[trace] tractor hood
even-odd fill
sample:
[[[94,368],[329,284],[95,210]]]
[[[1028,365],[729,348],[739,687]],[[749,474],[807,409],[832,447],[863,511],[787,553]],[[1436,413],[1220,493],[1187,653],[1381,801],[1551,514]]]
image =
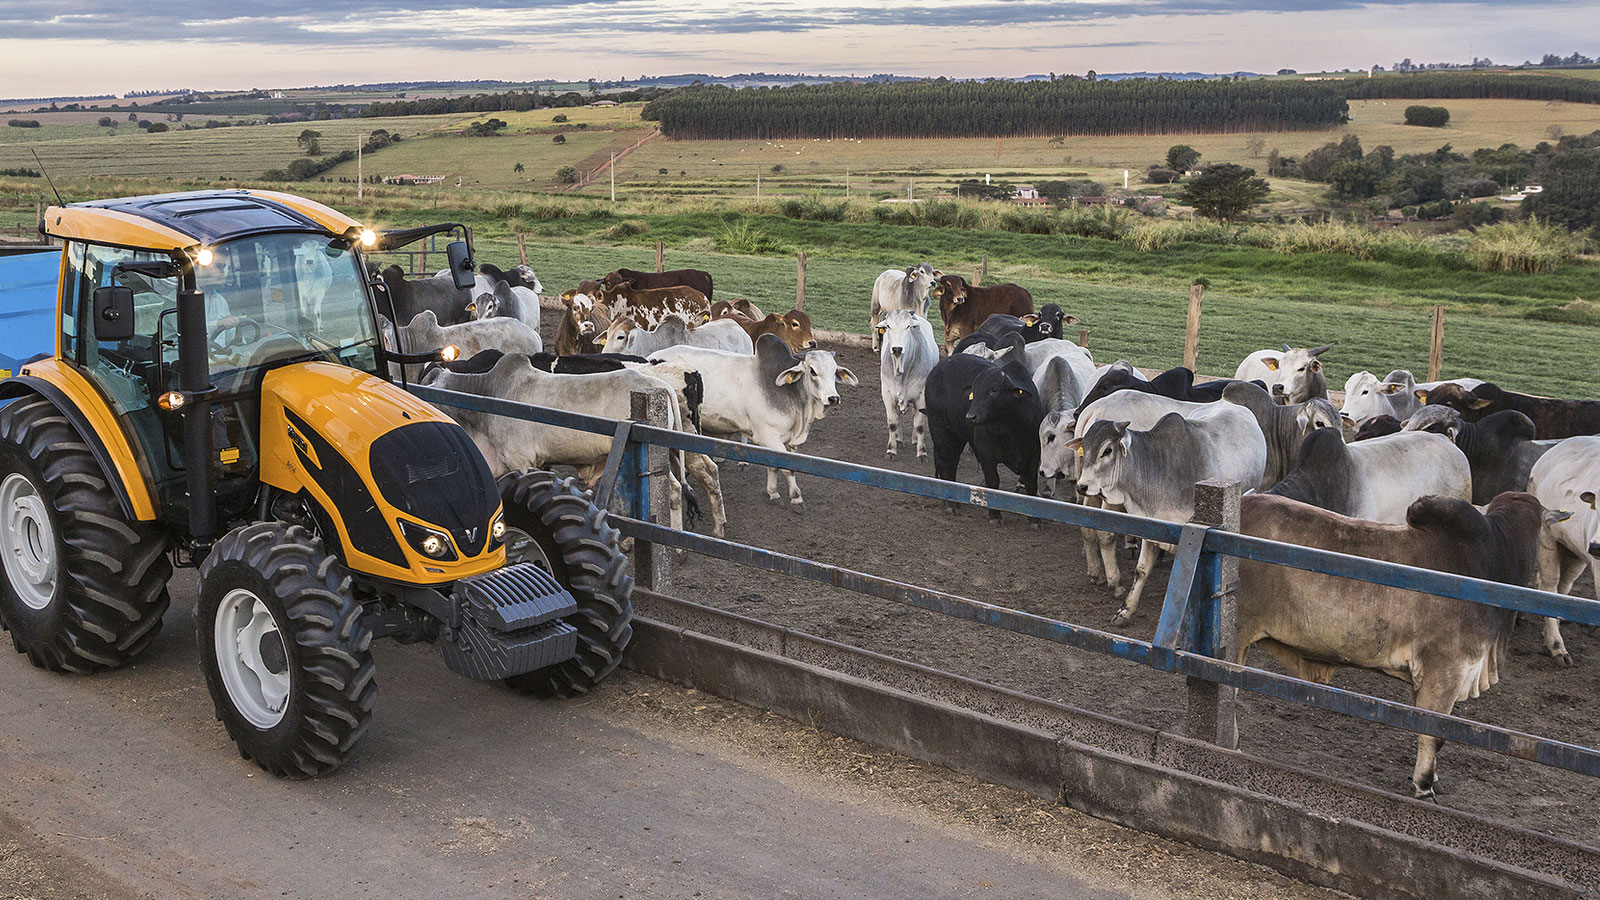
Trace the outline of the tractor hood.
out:
[[[489,531],[500,510],[499,491],[491,471],[465,430],[433,407],[378,377],[327,362],[307,362],[271,370],[263,380],[261,419],[261,481],[291,493],[303,493],[316,501],[339,534],[340,555],[353,570],[398,580],[440,583],[494,568],[504,562],[504,553]],[[446,547],[438,556],[425,553],[423,543],[431,533],[445,539]]]

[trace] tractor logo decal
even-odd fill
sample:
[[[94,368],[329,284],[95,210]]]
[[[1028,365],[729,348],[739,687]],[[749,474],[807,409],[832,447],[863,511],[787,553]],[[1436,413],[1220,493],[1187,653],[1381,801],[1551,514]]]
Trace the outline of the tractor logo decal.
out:
[[[320,469],[321,465],[308,440],[297,430],[293,424],[288,424],[287,429],[288,437],[302,459],[302,461]]]

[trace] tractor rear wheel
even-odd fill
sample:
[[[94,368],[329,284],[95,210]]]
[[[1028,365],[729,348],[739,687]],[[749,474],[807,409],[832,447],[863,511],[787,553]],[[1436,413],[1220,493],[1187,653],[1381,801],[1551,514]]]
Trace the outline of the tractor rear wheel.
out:
[[[361,607],[352,596],[350,575],[310,532],[301,526],[273,521],[240,526],[219,540],[200,568],[201,590],[196,613],[199,653],[217,714],[243,755],[274,775],[299,778],[325,775],[342,765],[369,726],[377,690],[370,631],[361,619]]]
[[[631,637],[633,577],[628,573],[628,561],[619,548],[619,532],[605,523],[606,516],[571,479],[561,479],[547,471],[528,471],[505,475],[499,480],[507,528],[506,543],[509,562],[531,561],[544,567],[574,596],[579,610],[565,620],[578,629],[577,655],[568,661],[507,679],[507,684],[523,693],[548,698],[564,698],[585,694],[615,670]]]
[[[0,566],[0,624],[11,632],[13,643],[35,666],[57,672],[91,673],[124,665],[148,647],[158,633],[169,602],[166,585],[171,573],[165,533],[153,524],[126,519],[104,473],[81,436],[51,401],[27,396],[0,408]]]

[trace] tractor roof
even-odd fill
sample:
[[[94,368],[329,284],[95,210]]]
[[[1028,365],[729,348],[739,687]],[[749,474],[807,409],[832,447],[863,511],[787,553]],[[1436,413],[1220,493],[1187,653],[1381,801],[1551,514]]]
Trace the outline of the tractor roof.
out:
[[[94,201],[47,209],[41,231],[52,237],[158,251],[174,251],[223,242],[248,235],[292,231],[322,232],[338,238],[360,230],[360,223],[324,205],[292,195],[266,191],[230,190],[186,192]]]

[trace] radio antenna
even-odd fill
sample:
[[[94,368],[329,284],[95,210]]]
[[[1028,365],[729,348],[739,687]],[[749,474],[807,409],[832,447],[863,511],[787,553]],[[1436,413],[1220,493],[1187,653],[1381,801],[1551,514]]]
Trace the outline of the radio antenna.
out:
[[[35,149],[30,148],[30,150],[40,168],[41,173],[45,175],[46,179],[54,194],[58,205],[64,206],[65,204],[60,195]]]

